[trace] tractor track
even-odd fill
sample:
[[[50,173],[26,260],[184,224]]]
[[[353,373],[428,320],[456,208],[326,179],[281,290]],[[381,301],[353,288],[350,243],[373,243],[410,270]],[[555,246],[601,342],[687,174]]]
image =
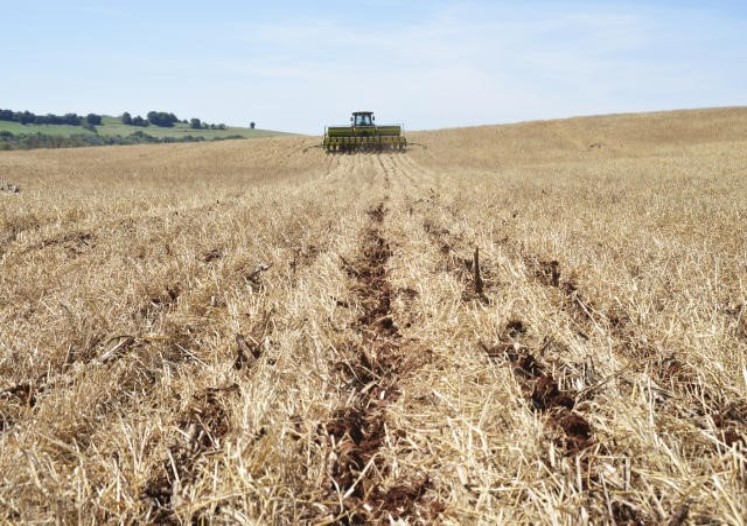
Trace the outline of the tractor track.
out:
[[[185,409],[181,411],[176,421],[182,440],[169,444],[167,456],[146,482],[142,497],[150,502],[149,520],[159,524],[183,524],[176,513],[183,489],[196,481],[204,470],[203,465],[209,454],[221,452],[223,439],[231,432],[230,418],[226,408],[229,404],[229,400],[239,394],[241,388],[236,384],[214,388],[209,388],[196,394]],[[192,523],[203,523],[207,518],[195,513],[191,518]]]
[[[545,338],[538,346],[525,341],[526,325],[521,319],[510,319],[505,325],[496,342],[480,341],[479,346],[490,362],[498,366],[505,364],[509,366],[523,396],[531,410],[540,416],[557,455],[575,467],[577,474],[574,483],[576,490],[585,495],[590,508],[601,509],[613,524],[647,524],[647,519],[625,500],[608,496],[603,488],[605,482],[600,477],[596,459],[601,455],[610,458],[614,455],[607,444],[598,437],[589,417],[598,410],[599,400],[595,400],[596,391],[590,388],[579,390],[567,387],[570,382],[567,376],[586,375],[589,371],[584,367],[580,373],[576,367],[553,358],[552,365],[543,359],[546,349],[559,345],[551,339]],[[427,197],[419,199],[423,232],[439,253],[443,271],[449,273],[463,286],[462,301],[468,304],[479,303],[484,308],[490,308],[489,289],[498,285],[498,272],[489,261],[477,259],[477,252],[472,258],[462,257],[464,240],[460,234],[454,234],[439,222],[429,210],[442,208],[439,195],[430,188]],[[575,323],[583,323],[588,319],[583,296],[569,285],[567,298],[563,305],[572,315]],[[549,468],[554,461],[546,460]]]
[[[561,263],[557,260],[545,260],[533,255],[522,257],[528,276],[550,290],[550,298],[559,311],[567,315],[577,337],[587,342],[593,332],[607,333],[613,340],[611,351],[626,364],[621,372],[638,373],[649,379],[647,382],[653,410],[658,416],[656,426],[660,426],[660,417],[673,416],[694,425],[695,434],[689,432],[681,447],[695,456],[720,456],[736,446],[735,462],[741,466],[740,473],[744,473],[745,460],[742,453],[747,445],[747,403],[743,400],[726,400],[714,394],[698,377],[692,367],[682,362],[675,353],[665,354],[656,351],[638,332],[630,316],[619,308],[604,312],[587,293],[581,289],[573,272],[565,279]],[[626,523],[645,524],[659,520],[643,516],[638,510],[625,504],[619,510]],[[588,396],[603,388],[608,379],[593,381],[593,361],[590,368],[592,376],[585,390]],[[676,501],[669,513],[671,524],[681,524],[674,519],[688,506]],[[638,471],[631,468],[631,485],[640,485]],[[701,435],[710,429],[717,441],[708,440]],[[617,383],[633,385],[621,375]],[[660,388],[656,384],[668,386],[669,390]]]
[[[668,386],[671,391],[670,395],[662,390],[656,397],[664,397],[655,404],[656,411],[663,411],[667,409],[666,398],[674,395],[689,408],[678,417],[693,421],[698,428],[706,427],[702,419],[710,420],[717,432],[716,436],[728,447],[737,444],[747,445],[747,402],[743,400],[723,400],[698,381],[696,372],[677,358],[676,353],[665,355],[656,352],[637,332],[629,315],[621,310],[602,312],[588,295],[582,291],[574,277],[562,278],[561,263],[557,260],[543,260],[535,256],[524,256],[524,260],[528,275],[546,287],[560,291],[554,297],[559,310],[566,313],[574,324],[576,335],[587,341],[592,331],[602,329],[614,338],[613,352],[627,364],[630,369],[650,376],[658,383]],[[714,450],[718,452],[720,448],[716,445]]]
[[[91,407],[80,408],[93,413],[97,421],[128,412],[129,408],[151,405],[158,386],[157,378],[164,366],[179,374],[195,374],[203,364],[198,360],[200,338],[214,333],[210,312],[227,308],[221,297],[213,295],[211,279],[198,280],[199,286],[188,287],[178,283],[144,297],[134,306],[132,317],[139,329],[130,335],[113,336],[95,331],[72,347],[65,363],[33,380],[22,381],[0,390],[0,435],[29,422],[50,393],[66,398],[71,389],[106,370],[120,380],[111,382],[115,389],[93,397]],[[151,471],[137,494],[151,521],[169,524],[181,524],[185,497],[194,484],[205,475],[205,466],[213,456],[220,454],[224,441],[234,439],[229,407],[235,405],[240,397],[239,385],[235,383],[204,389],[194,395],[186,408],[173,407],[174,427],[179,430],[176,438],[165,443],[166,455]],[[298,228],[296,236],[284,239],[290,261],[287,273],[294,277],[329,249],[325,242],[318,245],[305,243],[304,229]],[[265,319],[243,332],[260,345],[246,353],[239,344],[238,354],[223,357],[234,362],[233,369],[251,369],[264,350],[261,343],[271,330],[270,314],[265,308]],[[251,287],[264,304],[267,266],[244,268],[238,260],[236,265],[230,265],[224,280],[239,288]],[[84,425],[64,435],[50,432],[61,444],[69,444],[85,452],[89,445],[96,447],[100,426]],[[206,255],[197,253],[199,276],[208,275],[210,267],[225,256],[217,250]],[[336,162],[325,176],[338,179],[345,168]],[[191,519],[198,522],[205,518],[195,512]],[[324,242],[336,231],[331,224]],[[155,329],[156,336],[149,335],[143,327]],[[181,306],[185,298],[189,305],[186,309]],[[283,275],[270,278],[284,280]]]
[[[402,177],[415,187],[417,188],[419,184],[416,178],[411,174],[406,160],[406,156],[400,155],[381,155],[377,157],[382,169],[391,174],[395,174]]]
[[[417,367],[409,348],[412,343],[403,339],[393,317],[391,303],[395,294],[388,277],[388,263],[393,254],[390,243],[384,236],[385,200],[368,211],[369,220],[362,234],[360,254],[354,262],[345,264],[345,270],[351,280],[350,293],[360,306],[360,315],[354,320],[352,328],[358,335],[342,343],[346,351],[346,361],[335,366],[344,379],[345,401],[332,411],[330,419],[323,425],[323,432],[330,448],[325,486],[328,504],[332,517],[323,522],[346,524],[382,523],[394,520],[433,520],[443,509],[443,505],[425,497],[433,482],[425,475],[387,482],[391,470],[384,457],[385,451],[396,447],[402,436],[387,421],[387,407],[399,399],[401,380]],[[378,159],[383,172],[385,190],[391,186],[391,171]]]
[[[132,308],[131,317],[138,329],[124,335],[114,335],[96,327],[86,325],[80,336],[70,342],[68,355],[62,356],[63,362],[44,363],[37,375],[0,389],[0,434],[22,422],[21,409],[33,409],[46,392],[65,388],[80,380],[91,370],[105,366],[109,367],[132,352],[150,346],[155,341],[170,348],[163,355],[166,361],[175,364],[193,361],[189,354],[180,349],[189,350],[200,336],[210,330],[206,325],[185,324],[180,320],[206,318],[211,310],[226,308],[221,296],[210,294],[214,285],[206,277],[210,275],[213,261],[225,258],[223,249],[216,249],[205,254],[196,254],[202,262],[191,277],[200,285],[191,287],[174,280],[153,280],[154,283],[166,281],[168,285],[146,286],[151,292],[143,296]],[[283,245],[291,255],[288,264],[292,279],[304,268],[312,265],[317,258],[328,251],[327,242],[332,234],[324,237],[323,242],[310,243],[302,225],[299,221],[296,234],[285,239]],[[26,249],[22,253],[62,246],[76,256],[86,257],[88,251],[96,248],[96,234],[76,231],[48,238]],[[246,267],[245,261],[239,260],[230,266],[223,279],[242,287],[249,286],[258,290],[263,287],[262,274],[271,267],[257,260],[257,265]],[[196,221],[206,212],[231,212],[238,217],[241,207],[238,197],[215,204],[204,204],[179,210],[182,220]],[[149,222],[163,223],[163,218],[147,216],[124,223],[121,219],[110,219],[93,232],[103,231],[107,227],[116,227],[131,234],[138,228]],[[338,179],[348,170],[345,164],[330,158],[324,176]],[[149,377],[139,392],[139,398],[147,397],[153,379]],[[189,310],[179,312],[179,305],[187,296],[191,296]],[[154,359],[138,356],[135,361],[149,363]],[[71,376],[69,370],[76,365],[75,375]],[[13,317],[22,317],[23,308]],[[228,251],[235,252],[238,247],[228,247]],[[334,225],[330,225],[328,231],[334,233]],[[164,332],[180,333],[164,335]],[[143,355],[153,354],[146,350]]]
[[[559,260],[544,259],[536,255],[528,254],[515,243],[506,238],[500,242],[518,255],[530,279],[539,283],[548,289],[554,289],[549,297],[559,311],[567,315],[577,337],[587,342],[593,332],[605,331],[614,339],[613,352],[627,363],[630,370],[650,374],[656,382],[669,386],[673,394],[682,400],[689,400],[689,407],[683,416],[695,421],[696,428],[704,428],[703,419],[709,420],[717,431],[716,436],[728,447],[738,443],[747,446],[747,400],[725,400],[711,392],[702,382],[698,382],[696,372],[677,358],[676,353],[664,355],[655,352],[637,332],[629,315],[620,309],[603,313],[580,287],[574,274],[566,277]],[[473,298],[475,286],[470,259],[453,257],[454,249],[462,240],[430,219],[423,222],[423,229],[432,241],[439,246],[446,269],[454,274],[469,288]],[[425,203],[429,206],[438,206],[436,193],[432,191]],[[663,404],[657,404],[657,410],[664,410]],[[590,393],[593,386],[586,386]],[[721,450],[716,444],[715,451]]]

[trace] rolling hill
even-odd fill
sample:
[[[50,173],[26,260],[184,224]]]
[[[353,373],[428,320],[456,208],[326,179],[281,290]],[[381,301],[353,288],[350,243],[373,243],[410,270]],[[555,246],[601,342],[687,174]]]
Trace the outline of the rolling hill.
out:
[[[17,136],[24,135],[41,134],[67,138],[75,136],[125,137],[135,134],[146,134],[159,139],[168,138],[178,140],[190,137],[208,140],[227,138],[254,138],[287,135],[283,132],[237,127],[227,127],[223,129],[193,129],[188,125],[180,122],[171,127],[160,127],[152,125],[144,127],[124,125],[118,117],[102,116],[102,124],[90,129],[81,126],[34,124],[22,124],[18,122],[0,121],[0,132],[6,132]]]
[[[0,481],[0,522],[230,522],[280,524],[440,523],[447,524],[742,524],[746,508],[747,357],[747,108],[730,108],[584,118],[412,133],[407,154],[324,155],[316,137],[281,136],[241,141],[0,153]],[[18,185],[20,193],[3,192],[3,183]]]

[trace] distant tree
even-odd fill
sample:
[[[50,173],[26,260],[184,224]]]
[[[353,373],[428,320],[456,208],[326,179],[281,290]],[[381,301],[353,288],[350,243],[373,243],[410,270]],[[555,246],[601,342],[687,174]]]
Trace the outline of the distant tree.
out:
[[[77,126],[82,124],[83,118],[74,113],[68,113],[63,117],[64,121],[64,123],[70,125]]]
[[[252,121],[250,124],[250,129],[255,129],[256,123]]]
[[[80,121],[76,114],[68,114],[64,116],[59,116],[52,114],[48,114],[46,115],[35,115],[33,122],[34,124],[57,125],[78,125]],[[24,119],[29,119],[28,115],[24,115]]]
[[[210,128],[211,130],[215,130],[216,129],[216,125],[214,124],[210,124]]]
[[[74,113],[69,113],[63,116],[51,114],[41,115],[37,115],[28,111],[22,111],[15,112],[11,110],[0,110],[0,121],[8,121],[17,122],[23,124],[64,125],[80,126],[83,122],[83,118]]]
[[[99,115],[91,113],[90,113],[86,116],[85,121],[91,126],[96,126],[101,124],[102,122],[102,117]]]
[[[34,114],[27,111],[22,112],[17,112],[15,116],[16,116],[16,121],[24,125],[34,123],[36,118]]]
[[[121,117],[121,122],[125,125],[132,125],[133,120],[131,114],[128,112],[124,112]]]
[[[179,122],[179,119],[172,113],[160,112],[152,111],[147,114],[147,119],[150,124],[161,127],[173,127],[176,122]]]
[[[195,129],[199,129],[202,127],[202,123],[200,119],[198,118],[192,118],[189,123],[190,128]]]
[[[138,115],[138,116],[132,118],[131,124],[132,126],[145,127],[149,126],[149,122]]]
[[[219,123],[221,124],[217,124],[219,125],[217,126],[219,130],[224,130],[226,129],[226,125],[222,123]]]

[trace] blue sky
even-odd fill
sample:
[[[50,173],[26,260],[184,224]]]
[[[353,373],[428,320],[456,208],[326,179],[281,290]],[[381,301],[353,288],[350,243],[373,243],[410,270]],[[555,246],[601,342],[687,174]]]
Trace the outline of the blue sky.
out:
[[[182,118],[199,117],[205,120],[243,126],[255,120],[259,127],[316,134],[327,124],[345,122],[351,109],[372,109],[380,122],[401,122],[411,129],[430,129],[593,114],[747,104],[747,2],[642,1],[492,1],[342,0],[257,2],[228,0],[184,1],[0,0],[3,28],[0,32],[0,107],[42,113],[146,113],[151,110],[172,111]]]

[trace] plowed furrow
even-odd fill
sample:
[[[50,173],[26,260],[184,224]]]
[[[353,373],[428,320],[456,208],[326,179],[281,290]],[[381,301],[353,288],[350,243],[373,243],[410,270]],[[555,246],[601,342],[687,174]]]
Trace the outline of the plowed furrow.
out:
[[[602,312],[572,277],[565,278],[559,260],[544,261],[535,256],[528,256],[523,258],[530,276],[545,286],[560,291],[555,297],[560,311],[565,312],[572,321],[578,335],[587,340],[593,330],[606,330],[614,339],[613,351],[620,359],[629,365],[630,370],[651,376],[654,383],[669,388],[685,408],[684,412],[678,411],[681,418],[694,420],[698,428],[703,426],[706,419],[717,430],[716,435],[727,447],[737,444],[747,445],[745,422],[747,418],[747,402],[738,399],[730,400],[715,394],[708,386],[698,379],[696,372],[681,361],[675,353],[664,354],[654,351],[635,329],[629,315],[622,311]],[[659,411],[672,411],[666,403],[667,393],[660,389],[654,407]]]
[[[556,445],[569,456],[575,456],[592,446],[594,442],[592,427],[586,418],[573,410],[579,400],[579,394],[573,390],[561,388],[551,372],[551,368],[535,353],[520,344],[517,337],[525,330],[521,321],[512,320],[506,327],[499,343],[490,347],[483,344],[483,349],[491,360],[498,363],[502,361],[509,364],[516,380],[532,409],[546,416],[545,422],[551,432],[556,434]],[[588,474],[583,479],[588,480]]]
[[[388,277],[387,264],[392,254],[389,242],[384,238],[383,225],[386,212],[382,203],[368,212],[370,218],[363,234],[361,255],[351,264],[346,264],[346,270],[352,281],[351,292],[360,305],[361,311],[352,328],[360,335],[344,343],[347,348],[347,363],[337,365],[344,372],[349,393],[344,402],[333,411],[331,417],[324,425],[324,431],[331,447],[327,473],[326,489],[335,521],[345,524],[357,524],[402,519],[415,515],[418,502],[422,499],[430,485],[428,477],[384,486],[390,470],[384,459],[384,450],[396,446],[398,436],[388,424],[386,410],[400,395],[399,381],[408,371],[406,356],[407,344],[403,342],[391,310],[393,292]]]
[[[142,497],[150,502],[149,519],[160,524],[180,524],[175,508],[179,505],[178,499],[188,486],[194,482],[200,474],[202,461],[210,452],[220,452],[222,439],[230,432],[230,421],[223,398],[235,396],[239,391],[239,386],[234,384],[223,388],[210,388],[196,395],[177,420],[181,440],[169,445],[167,456],[156,470],[152,473],[145,486]],[[200,517],[192,517],[192,522],[199,522]]]
[[[489,343],[479,343],[492,363],[509,366],[527,404],[543,424],[552,455],[544,460],[555,470],[564,470],[556,463],[562,458],[562,463],[573,466],[577,476],[573,488],[585,502],[585,509],[606,510],[611,520],[638,524],[644,522],[643,513],[623,500],[610,495],[604,490],[605,482],[595,459],[602,455],[612,469],[619,470],[615,449],[594,427],[594,416],[603,409],[604,398],[598,399],[590,384],[593,380],[586,369],[580,373],[578,365],[564,362],[556,353],[560,346],[549,334],[540,341],[533,342],[526,334],[528,330],[523,320],[513,319],[506,323],[497,340]],[[491,290],[495,289],[495,294],[501,293],[497,267],[473,248],[472,257],[464,257],[470,253],[462,231],[453,232],[442,223],[438,216],[445,213],[454,224],[460,220],[441,203],[441,197],[434,191],[430,190],[415,213],[421,217],[423,231],[440,258],[441,271],[449,273],[462,285],[462,301],[466,308],[471,304],[481,304],[481,308],[492,308]],[[578,327],[578,332],[589,332],[590,314],[584,297],[569,284],[563,306]],[[548,353],[553,355],[552,360],[545,357],[547,350],[556,347]],[[587,388],[574,387],[580,384]]]

